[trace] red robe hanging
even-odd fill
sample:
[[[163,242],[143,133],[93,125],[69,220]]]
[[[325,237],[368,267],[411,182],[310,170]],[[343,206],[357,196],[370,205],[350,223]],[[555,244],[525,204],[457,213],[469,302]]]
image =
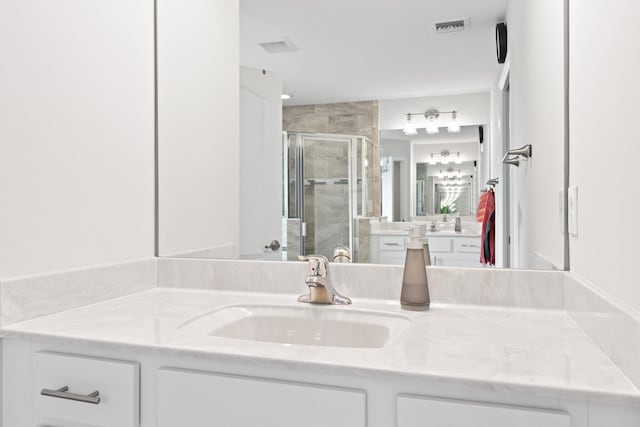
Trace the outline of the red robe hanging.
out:
[[[495,197],[493,189],[490,189],[481,196],[477,214],[478,220],[482,222],[481,245],[480,263],[486,264],[495,265]]]

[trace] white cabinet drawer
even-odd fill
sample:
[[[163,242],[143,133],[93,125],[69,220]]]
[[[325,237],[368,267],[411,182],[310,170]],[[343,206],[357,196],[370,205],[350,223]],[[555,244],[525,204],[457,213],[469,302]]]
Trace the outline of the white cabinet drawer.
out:
[[[544,427],[570,427],[571,423],[569,414],[563,412],[540,409],[498,405],[465,401],[450,400],[412,396],[398,396],[397,404],[398,427]]]
[[[406,244],[406,237],[400,236],[382,236],[380,239],[380,251],[404,251]]]
[[[477,238],[457,238],[453,239],[454,241],[454,248],[455,252],[466,253],[480,253],[480,247],[481,241],[479,237]]]
[[[67,426],[74,423],[99,427],[135,427],[139,425],[139,367],[138,363],[106,359],[102,359],[48,352],[33,353],[33,382],[32,391],[34,398],[34,406],[35,422],[50,426]],[[86,396],[95,391],[99,393],[99,403],[95,404],[58,397],[42,395],[43,390],[57,390],[63,387],[69,388],[62,396],[72,397],[68,393]]]
[[[431,253],[436,252],[452,252],[453,248],[452,239],[447,237],[428,237],[429,249]]]
[[[479,261],[479,257],[473,256],[472,260],[468,256],[462,257],[458,254],[453,254],[453,256],[434,256],[434,265],[439,266],[449,267],[478,268],[483,266]]]
[[[381,251],[380,259],[380,263],[387,265],[404,265],[406,256],[405,252],[397,251]]]
[[[222,426],[245,427],[271,426],[286,427],[365,427],[366,419],[366,395],[363,391],[334,388],[308,384],[294,383],[193,371],[173,369],[159,369],[157,380],[158,391],[157,408],[158,427]]]

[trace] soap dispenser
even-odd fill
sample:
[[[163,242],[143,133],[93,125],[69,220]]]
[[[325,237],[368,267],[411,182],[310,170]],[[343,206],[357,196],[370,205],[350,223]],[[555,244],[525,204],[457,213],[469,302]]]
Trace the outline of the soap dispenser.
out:
[[[456,218],[455,217],[455,222],[454,231],[456,232],[460,232],[462,231],[461,218],[459,214],[459,212]]]
[[[410,231],[410,238],[407,247],[402,286],[401,297],[401,304],[404,309],[417,311],[428,310],[430,303],[427,274],[426,271],[424,246],[423,239],[424,234],[422,227],[418,226],[413,226]]]

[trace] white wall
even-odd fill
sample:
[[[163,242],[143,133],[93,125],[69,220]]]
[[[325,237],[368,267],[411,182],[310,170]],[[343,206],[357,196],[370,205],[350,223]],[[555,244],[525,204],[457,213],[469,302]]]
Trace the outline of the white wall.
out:
[[[410,140],[406,140],[386,139],[381,139],[382,153],[385,156],[391,156],[397,158],[404,158],[408,159],[410,155]]]
[[[16,276],[91,265],[117,262],[153,256],[154,244],[153,220],[154,192],[153,2],[149,0],[84,1],[80,0],[7,0],[0,3],[0,168],[0,277]]]
[[[637,222],[637,214],[640,210],[640,192],[637,188],[640,144],[632,129],[640,114],[638,100],[640,96],[640,57],[637,53],[637,41],[640,37],[637,20],[640,15],[640,3],[636,0],[620,0],[614,3],[572,0],[570,7],[570,185],[578,187],[578,237],[570,237],[571,270],[611,296],[640,311],[640,290],[637,264],[639,251],[640,233]],[[615,167],[610,163],[615,158]]]
[[[227,249],[230,256],[237,255],[239,236],[239,50],[239,13],[238,0],[190,0],[188,8],[181,0],[158,0],[158,20],[159,186],[159,236],[160,254],[165,255],[220,248]]]
[[[559,218],[559,195],[564,183],[564,34],[564,6],[561,0],[516,0],[509,3],[507,14],[509,40],[511,103],[511,130],[510,147],[515,148],[528,144],[533,145],[533,155],[529,162],[522,162],[519,168],[511,167],[512,187],[516,189],[511,200],[513,211],[511,218],[517,229],[516,236],[512,236],[512,243],[519,247],[519,261],[515,267],[534,268],[540,265],[541,257],[560,268],[564,268],[564,243],[563,226]]]

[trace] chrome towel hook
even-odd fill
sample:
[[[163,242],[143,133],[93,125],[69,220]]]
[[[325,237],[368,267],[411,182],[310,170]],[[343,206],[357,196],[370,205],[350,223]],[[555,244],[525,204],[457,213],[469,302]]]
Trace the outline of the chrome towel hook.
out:
[[[531,143],[526,145],[516,149],[508,150],[505,154],[502,161],[504,165],[505,164],[515,165],[517,167],[519,166],[521,158],[525,159],[529,159],[532,155],[532,147]]]
[[[503,164],[507,164],[517,166],[515,167],[519,167],[520,162],[518,158],[518,157],[513,156],[515,157],[504,158],[503,160]]]

